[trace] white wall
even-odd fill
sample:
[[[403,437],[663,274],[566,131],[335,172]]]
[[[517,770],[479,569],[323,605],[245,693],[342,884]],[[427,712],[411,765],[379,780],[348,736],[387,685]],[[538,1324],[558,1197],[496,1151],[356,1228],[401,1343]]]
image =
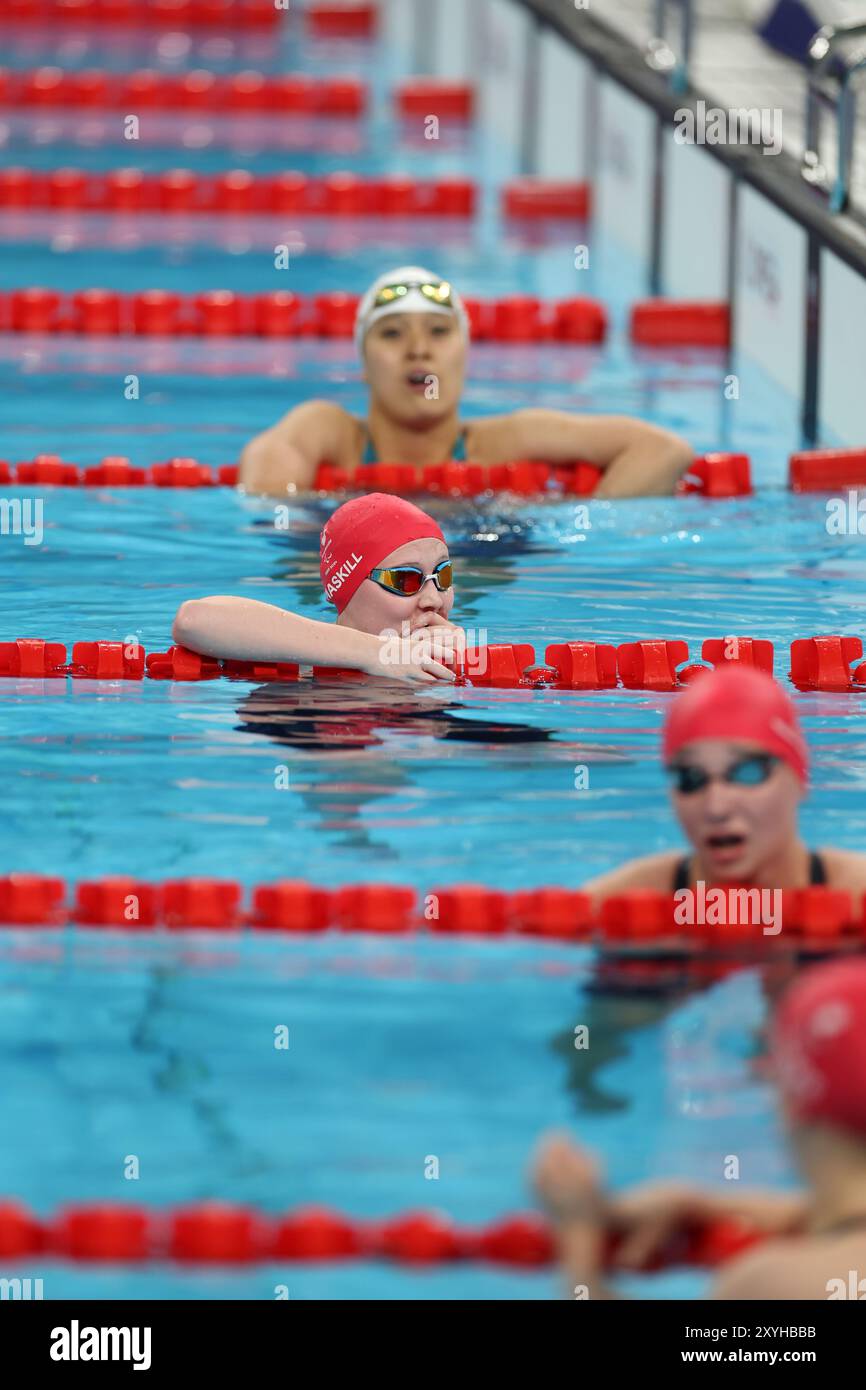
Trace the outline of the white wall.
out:
[[[821,309],[819,343],[819,420],[821,430],[837,436],[844,444],[854,447],[866,447],[866,280],[827,249],[821,252]]]
[[[543,178],[567,180],[583,180],[587,175],[587,121],[591,67],[583,57],[577,53],[559,36],[545,28],[541,34],[538,53],[538,123],[534,148],[534,173]]]
[[[477,25],[473,40],[473,58],[479,92],[480,117],[507,149],[519,150],[522,146],[526,94],[527,57],[531,24],[529,13],[509,0],[471,0],[473,22]]]
[[[754,189],[743,185],[738,196],[733,337],[734,349],[757,361],[771,377],[800,400],[804,383],[807,265],[807,237],[804,229]]]
[[[400,57],[414,55],[417,11],[417,0],[380,0],[379,10],[381,35],[387,51],[399,53]]]
[[[661,288],[665,296],[688,299],[728,299],[728,262],[730,239],[730,199],[732,176],[722,164],[697,146],[677,143],[672,127],[663,141],[663,190]]]
[[[633,250],[644,262],[649,259],[651,246],[654,152],[656,117],[648,107],[618,84],[606,78],[600,80],[599,105],[598,157],[595,171],[593,233],[611,236],[623,246]]]
[[[435,76],[456,81],[473,79],[469,40],[472,5],[465,0],[426,0],[427,7],[431,13],[433,29],[433,40],[429,57],[429,71]]]

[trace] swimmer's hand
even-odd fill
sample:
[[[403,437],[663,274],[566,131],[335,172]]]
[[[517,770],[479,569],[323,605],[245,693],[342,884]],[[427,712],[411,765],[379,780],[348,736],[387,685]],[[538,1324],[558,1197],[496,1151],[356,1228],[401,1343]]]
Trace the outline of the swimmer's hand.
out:
[[[534,1187],[551,1220],[558,1259],[570,1297],[605,1299],[612,1296],[602,1277],[606,1246],[606,1235],[604,1211],[605,1200],[599,1168],[590,1154],[574,1143],[568,1135],[556,1133],[545,1136],[535,1158],[533,1168]]]
[[[774,1234],[790,1233],[800,1226],[805,1216],[805,1201],[799,1194],[764,1192],[747,1192],[737,1195],[701,1189],[682,1182],[647,1182],[608,1200],[607,1213],[610,1228],[620,1236],[612,1263],[622,1268],[637,1270],[646,1268],[689,1228],[720,1220],[735,1220]]]
[[[445,664],[454,665],[457,661],[464,662],[467,645],[466,633],[463,628],[437,613],[431,613],[421,620],[411,635],[413,642],[429,645],[431,653]]]
[[[453,683],[455,679],[454,665],[466,642],[462,629],[437,625],[418,628],[413,632],[401,635],[392,630],[383,632],[377,639],[379,646],[365,670],[371,675],[382,676],[412,684],[425,684],[438,681]]]
[[[598,1222],[603,1201],[598,1168],[593,1158],[563,1134],[551,1134],[544,1139],[535,1159],[533,1173],[534,1186],[538,1195],[553,1221],[560,1226],[576,1221]]]

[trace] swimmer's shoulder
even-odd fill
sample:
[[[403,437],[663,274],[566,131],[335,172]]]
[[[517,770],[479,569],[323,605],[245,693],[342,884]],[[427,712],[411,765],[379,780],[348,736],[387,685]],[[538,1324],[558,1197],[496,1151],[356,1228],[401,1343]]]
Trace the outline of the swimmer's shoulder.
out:
[[[672,892],[676,868],[682,856],[678,852],[670,851],[634,859],[616,869],[595,878],[581,885],[581,891],[589,893],[598,900],[620,893],[639,890]]]
[[[832,889],[858,894],[866,893],[866,854],[854,851],[828,848],[821,848],[818,853],[824,865],[826,885]]]
[[[291,437],[294,442],[302,437],[324,441],[331,450],[337,445],[349,449],[355,444],[359,430],[363,431],[364,426],[343,407],[330,400],[317,398],[302,403],[286,413],[274,428],[285,437]]]
[[[293,408],[272,426],[253,438],[243,449],[240,459],[240,481],[247,491],[280,494],[289,486],[305,488],[312,485],[319,464],[327,460],[341,467],[351,467],[356,460],[357,423],[344,408],[328,400],[313,399]]]
[[[491,464],[511,461],[520,455],[516,447],[514,415],[510,414],[473,420],[464,423],[463,430],[466,458],[469,463]]]
[[[861,1232],[856,1238],[807,1235],[765,1241],[731,1261],[719,1275],[708,1296],[713,1300],[827,1300],[832,1288],[830,1281],[846,1274],[849,1268],[859,1268],[850,1261],[857,1258],[863,1266],[864,1236]]]

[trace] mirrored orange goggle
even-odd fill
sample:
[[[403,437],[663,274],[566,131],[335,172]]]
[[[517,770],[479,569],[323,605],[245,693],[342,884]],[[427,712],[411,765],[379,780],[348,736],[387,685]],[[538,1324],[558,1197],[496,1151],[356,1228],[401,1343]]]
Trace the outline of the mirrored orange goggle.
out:
[[[428,580],[432,578],[440,592],[445,592],[453,586],[453,569],[451,560],[447,559],[440,562],[430,574],[425,574],[421,567],[412,565],[396,566],[374,569],[369,576],[371,580],[390,592],[403,596],[411,596],[417,594]]]

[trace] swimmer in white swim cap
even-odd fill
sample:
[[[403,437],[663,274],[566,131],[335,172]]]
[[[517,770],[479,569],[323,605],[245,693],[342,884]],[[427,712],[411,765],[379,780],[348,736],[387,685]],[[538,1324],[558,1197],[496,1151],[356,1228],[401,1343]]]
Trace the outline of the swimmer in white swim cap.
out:
[[[284,497],[287,488],[311,489],[320,464],[326,461],[358,477],[363,489],[363,468],[378,462],[408,464],[417,469],[449,460],[489,465],[530,458],[564,465],[580,459],[602,470],[595,495],[609,497],[670,494],[694,457],[688,444],[670,431],[625,416],[581,416],[560,410],[532,408],[462,422],[459,414],[470,334],[469,315],[455,286],[432,271],[418,266],[399,266],[380,275],[361,297],[356,316],[355,341],[370,394],[367,417],[359,420],[335,402],[317,398],[297,406],[247,445],[242,454],[240,480],[246,491]]]

